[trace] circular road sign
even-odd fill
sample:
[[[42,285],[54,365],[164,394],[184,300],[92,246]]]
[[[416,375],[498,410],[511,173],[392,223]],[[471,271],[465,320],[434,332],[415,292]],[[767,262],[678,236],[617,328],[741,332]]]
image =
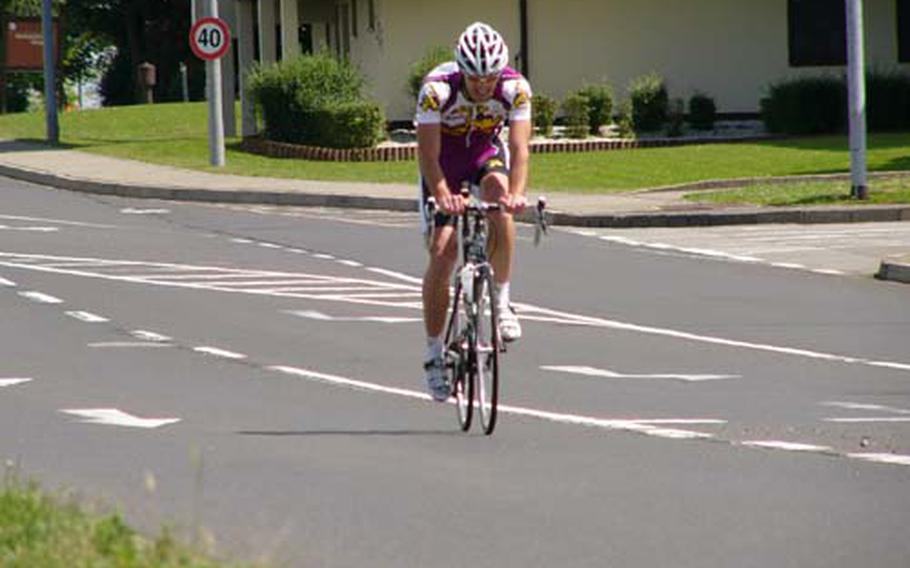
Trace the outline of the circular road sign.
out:
[[[196,21],[190,31],[190,45],[193,52],[197,57],[206,60],[215,60],[221,58],[231,45],[230,30],[226,22],[222,19],[211,17],[206,17]]]

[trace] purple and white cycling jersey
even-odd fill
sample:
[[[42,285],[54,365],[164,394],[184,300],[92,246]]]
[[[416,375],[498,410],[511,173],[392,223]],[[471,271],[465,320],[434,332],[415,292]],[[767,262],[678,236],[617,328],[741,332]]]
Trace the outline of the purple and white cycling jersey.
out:
[[[483,166],[486,161],[500,152],[504,152],[504,162],[508,164],[507,150],[499,143],[499,135],[505,122],[531,121],[531,90],[528,81],[518,72],[509,66],[505,68],[490,100],[482,103],[475,103],[468,98],[464,84],[464,79],[455,62],[447,62],[436,67],[426,77],[418,97],[415,124],[441,124],[441,148],[439,162],[451,191],[458,191],[462,182],[470,179]]]

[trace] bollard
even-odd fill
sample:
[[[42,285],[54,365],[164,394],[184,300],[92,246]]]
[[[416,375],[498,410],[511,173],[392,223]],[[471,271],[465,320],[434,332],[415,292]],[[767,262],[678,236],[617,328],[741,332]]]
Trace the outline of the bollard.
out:
[[[146,104],[153,104],[153,89],[156,84],[156,66],[148,62],[142,62],[137,67],[137,72],[138,82],[142,92],[142,102]]]

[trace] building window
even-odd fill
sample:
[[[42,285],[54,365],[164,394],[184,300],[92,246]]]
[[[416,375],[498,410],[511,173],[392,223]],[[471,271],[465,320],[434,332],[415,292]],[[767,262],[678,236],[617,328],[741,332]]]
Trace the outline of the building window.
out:
[[[846,9],[843,0],[788,0],[788,11],[789,64],[794,67],[807,66],[846,65]]]
[[[898,48],[898,61],[904,63],[910,63],[910,0],[896,0],[897,8],[897,26]]]

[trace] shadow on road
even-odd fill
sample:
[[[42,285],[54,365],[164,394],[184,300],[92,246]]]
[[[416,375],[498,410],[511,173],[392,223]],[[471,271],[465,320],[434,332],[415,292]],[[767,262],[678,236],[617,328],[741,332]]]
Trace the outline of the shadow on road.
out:
[[[235,433],[246,436],[271,436],[275,437],[288,436],[464,436],[465,434],[456,430],[308,430],[269,431],[266,430],[262,431],[239,431]]]

